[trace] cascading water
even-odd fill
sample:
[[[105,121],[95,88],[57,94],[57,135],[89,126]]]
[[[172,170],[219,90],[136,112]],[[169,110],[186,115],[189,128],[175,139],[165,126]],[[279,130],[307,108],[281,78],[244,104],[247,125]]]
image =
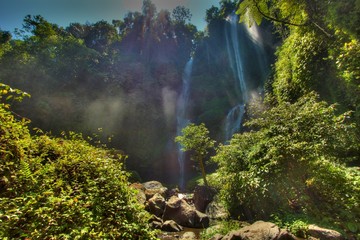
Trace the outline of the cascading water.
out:
[[[193,58],[190,58],[190,59],[185,66],[185,67],[182,78],[182,90],[180,95],[177,101],[177,111],[176,115],[177,119],[177,136],[181,135],[181,130],[188,125],[190,121],[188,117],[187,113],[189,98],[189,91],[190,87],[191,77],[193,62]],[[178,154],[178,159],[180,171],[180,176],[179,185],[180,189],[183,189],[185,184],[184,179],[184,167],[185,155],[183,151],[181,151],[181,146],[178,142],[177,146]]]
[[[243,116],[245,112],[245,105],[243,104],[239,104],[232,108],[229,113],[228,113],[226,118],[225,129],[226,139],[229,140],[232,136],[232,135],[240,130],[241,125]]]
[[[240,131],[242,121],[245,111],[245,105],[249,100],[249,88],[246,80],[250,77],[245,72],[246,68],[251,64],[244,65],[250,61],[259,68],[256,69],[261,72],[257,76],[263,80],[264,80],[266,75],[264,51],[259,34],[258,29],[254,26],[250,29],[238,23],[238,16],[234,13],[228,16],[227,20],[229,23],[225,33],[228,55],[231,68],[237,81],[238,88],[240,97],[238,102],[229,112],[226,117],[225,126],[225,141],[230,140],[233,134]],[[245,48],[250,46],[248,42],[252,42],[251,47],[252,51],[249,55],[249,50]],[[245,58],[250,56],[252,59]]]
[[[225,130],[226,140],[230,139],[234,133],[239,132],[240,128],[245,110],[245,104],[248,99],[248,94],[247,87],[245,79],[244,74],[241,50],[239,38],[238,27],[238,18],[236,14],[231,14],[228,18],[230,25],[230,30],[226,29],[227,30],[226,35],[228,55],[230,61],[231,67],[238,81],[239,86],[242,97],[241,103],[233,107],[229,112],[226,117]]]

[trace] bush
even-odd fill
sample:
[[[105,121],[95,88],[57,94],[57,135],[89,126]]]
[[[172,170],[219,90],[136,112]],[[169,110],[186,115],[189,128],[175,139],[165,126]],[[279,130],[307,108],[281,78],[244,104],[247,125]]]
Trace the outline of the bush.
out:
[[[42,134],[38,136],[31,136],[27,126],[28,121],[18,120],[9,112],[7,103],[0,103],[0,173],[1,177],[0,188],[0,239],[7,239],[109,239],[156,239],[155,233],[150,230],[147,221],[149,217],[142,207],[137,203],[134,191],[128,187],[128,173],[122,169],[122,155],[114,156],[109,150],[93,147],[78,134],[70,133],[66,138],[55,138]],[[2,90],[2,94],[9,92]]]

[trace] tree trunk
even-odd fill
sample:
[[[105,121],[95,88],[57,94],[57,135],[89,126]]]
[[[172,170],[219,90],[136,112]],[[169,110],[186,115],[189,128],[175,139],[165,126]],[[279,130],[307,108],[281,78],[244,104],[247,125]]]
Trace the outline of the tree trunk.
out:
[[[207,180],[206,179],[206,175],[204,165],[201,157],[198,157],[198,159],[202,175],[205,187],[206,186],[208,186]]]

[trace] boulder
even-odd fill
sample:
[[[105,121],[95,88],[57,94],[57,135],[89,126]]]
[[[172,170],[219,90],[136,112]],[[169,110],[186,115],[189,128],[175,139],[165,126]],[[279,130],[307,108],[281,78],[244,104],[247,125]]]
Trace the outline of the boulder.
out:
[[[180,238],[180,240],[192,240],[197,239],[196,234],[193,232],[185,232]]]
[[[310,236],[323,240],[341,240],[345,238],[338,232],[337,231],[319,227],[320,226],[314,225],[309,225],[308,227],[307,234]]]
[[[165,187],[158,181],[149,181],[142,184],[143,185],[145,189],[157,189]]]
[[[225,220],[229,219],[230,214],[217,198],[213,198],[215,199],[210,203],[208,205],[206,208],[205,212],[209,217],[212,220],[216,220],[214,221],[221,220]]]
[[[171,232],[178,232],[183,230],[182,226],[181,226],[174,221],[172,220],[168,220],[164,222],[162,226],[161,230]]]
[[[130,187],[136,189],[137,191],[136,197],[138,202],[143,205],[145,205],[146,201],[145,188],[141,183],[134,183],[130,185]]]
[[[194,190],[194,194],[193,198],[194,204],[196,209],[201,212],[205,212],[206,208],[210,202],[212,202],[216,193],[216,192],[213,188],[206,186],[196,186]]]
[[[163,220],[173,220],[182,226],[194,228],[201,228],[208,227],[209,223],[209,219],[207,215],[198,211],[194,207],[189,204],[183,199],[181,199],[176,196],[172,196],[166,204],[165,209],[163,216]]]
[[[256,222],[251,225],[244,227],[239,230],[236,230],[232,231],[223,237],[222,240],[232,240],[239,239],[256,240],[260,240],[264,239],[269,240],[279,240],[279,236],[283,240],[289,239],[290,240],[294,240],[295,238],[289,233],[290,234],[285,234],[284,230],[280,230],[278,226],[269,222],[259,221],[257,222]],[[289,238],[286,237],[291,237]]]
[[[148,200],[153,197],[157,192],[165,198],[167,194],[166,194],[168,189],[161,184],[160,182],[156,181],[151,181],[141,184],[144,186],[145,190],[146,199]]]
[[[158,193],[156,193],[153,197],[149,199],[146,205],[146,209],[149,210],[147,211],[158,217],[162,217],[162,216],[164,212],[166,203],[164,197]]]

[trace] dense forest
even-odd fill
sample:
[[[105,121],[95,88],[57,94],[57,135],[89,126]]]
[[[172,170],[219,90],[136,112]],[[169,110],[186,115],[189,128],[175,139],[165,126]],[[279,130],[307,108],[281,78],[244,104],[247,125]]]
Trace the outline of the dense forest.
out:
[[[360,238],[360,228],[360,4],[359,0],[313,1],[224,0],[206,11],[207,30],[199,32],[191,22],[191,11],[179,5],[172,11],[157,9],[150,0],[143,0],[142,12],[129,12],[123,19],[90,23],[73,23],[64,28],[49,22],[41,16],[25,16],[22,29],[17,29],[15,36],[0,30],[0,158],[0,207],[0,237],[7,239],[19,238],[32,239],[88,239],[156,239],[156,235],[146,223],[150,217],[136,201],[136,192],[128,188],[129,181],[158,180],[186,191],[200,174],[197,164],[190,160],[195,153],[200,164],[204,184],[212,186],[233,218],[250,221],[270,219],[283,226],[302,226],[313,222],[337,229],[350,239]],[[180,141],[190,150],[183,156],[174,138],[181,134],[181,128],[186,128]],[[197,148],[191,148],[200,142],[195,139],[207,140]]]

